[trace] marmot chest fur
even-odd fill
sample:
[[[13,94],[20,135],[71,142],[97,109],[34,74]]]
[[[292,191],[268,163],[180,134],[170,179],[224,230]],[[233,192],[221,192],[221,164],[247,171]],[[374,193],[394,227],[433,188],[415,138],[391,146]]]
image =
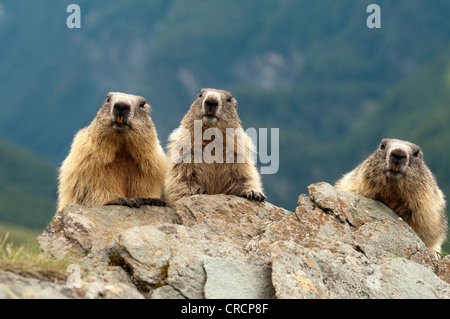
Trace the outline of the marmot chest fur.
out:
[[[164,178],[167,167],[167,160],[158,139],[154,124],[150,116],[150,106],[143,97],[116,92],[112,92],[107,95],[106,100],[89,126],[79,131],[74,138],[69,155],[63,162],[59,172],[58,199],[58,210],[63,209],[67,204],[72,203],[90,206],[92,205],[121,204],[138,207],[143,204],[163,205],[165,203],[160,199],[164,183]]]
[[[169,138],[168,153],[169,166],[166,177],[165,190],[165,197],[169,204],[180,198],[194,194],[227,194],[245,197],[252,200],[261,201],[265,200],[262,187],[261,178],[251,155],[254,149],[251,139],[243,130],[237,111],[237,101],[228,91],[209,89],[202,89],[183,119],[179,128],[173,132]]]

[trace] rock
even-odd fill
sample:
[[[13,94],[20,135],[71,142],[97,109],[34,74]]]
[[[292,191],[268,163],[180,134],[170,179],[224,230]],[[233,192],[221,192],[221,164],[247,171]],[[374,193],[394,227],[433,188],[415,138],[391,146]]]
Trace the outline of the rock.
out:
[[[122,267],[103,264],[92,264],[88,262],[83,266],[88,267],[95,267],[94,269],[90,268],[85,269],[81,274],[80,283],[80,287],[76,289],[80,298],[93,299],[101,298],[106,299],[144,299],[144,294],[136,288],[136,283]]]
[[[152,299],[186,299],[181,293],[175,290],[172,286],[166,285],[155,289],[151,295]]]
[[[290,298],[343,298],[347,299],[362,298],[392,298],[396,299],[415,298],[449,298],[450,294],[449,285],[440,279],[429,269],[413,261],[402,258],[383,258],[376,263],[371,261],[362,254],[345,245],[333,251],[325,249],[308,249],[291,242],[280,242],[272,247],[275,253],[272,268],[272,278],[276,292],[276,297],[281,299]]]
[[[438,274],[440,278],[448,283],[450,283],[450,255],[446,255],[440,262],[438,268]]]
[[[214,299],[272,299],[275,293],[271,280],[271,268],[266,265],[250,265],[236,260],[219,258],[209,258],[204,261],[204,267],[207,279],[204,286],[205,298]]]
[[[76,293],[68,288],[54,283],[40,280],[33,278],[29,278],[9,272],[0,272],[0,299],[20,299],[18,298],[27,299],[65,299],[71,297],[76,299]]]
[[[80,288],[70,289],[63,283],[32,282],[37,296],[49,296],[72,298],[253,298],[450,298],[450,260],[448,256],[438,262],[410,227],[382,203],[352,194],[339,192],[327,183],[317,183],[308,187],[309,194],[300,194],[295,212],[291,212],[268,203],[256,203],[240,197],[221,195],[196,195],[178,200],[172,207],[143,207],[136,209],[116,206],[88,207],[69,205],[61,212],[57,214],[39,239],[41,248],[54,256],[69,255],[82,270]],[[0,276],[0,296],[24,297],[19,279],[7,281]]]
[[[219,195],[207,196],[197,195],[178,200],[174,205],[174,208],[181,221],[182,225],[192,228],[199,232],[204,231],[208,233],[230,241],[241,247],[245,246],[251,239],[263,232],[266,227],[273,222],[280,220],[284,215],[293,214],[283,209],[275,206],[267,202],[263,203],[255,202],[233,196]]]
[[[177,223],[177,216],[170,208],[145,206],[138,209],[118,206],[95,206],[89,208],[74,204],[70,204],[61,212],[57,213],[42,235],[38,237],[38,242],[42,250],[54,256],[60,257],[69,253],[79,256],[85,256],[90,253],[100,259],[106,261],[110,252],[114,250],[117,244],[118,236],[121,232],[129,228],[156,223],[166,222]]]
[[[398,299],[414,299],[419,297],[422,298],[443,298],[448,299],[450,296],[450,286],[439,278],[430,270],[413,261],[402,258],[385,258],[380,263],[381,272],[380,285],[380,289],[383,289],[388,295]]]
[[[50,282],[40,279],[32,278],[27,275],[21,275],[10,272],[0,272],[0,299],[68,299],[66,298],[77,299],[81,298],[88,299],[95,299],[99,298],[114,299],[141,299],[145,297],[137,290],[124,270],[116,267],[109,267],[110,269],[101,266],[97,266],[95,272],[84,271],[77,286],[73,287],[69,286],[66,281],[57,280]]]
[[[207,277],[205,263],[213,257],[224,258],[229,258],[234,261],[244,263],[248,258],[245,253],[228,240],[224,239],[220,236],[210,234],[205,236],[203,233],[181,225],[162,224],[157,227],[147,226],[131,229],[121,234],[119,242],[119,254],[129,266],[134,277],[152,288],[157,288],[164,285],[171,285],[183,298],[205,298],[204,288]],[[253,298],[259,296],[255,294]]]

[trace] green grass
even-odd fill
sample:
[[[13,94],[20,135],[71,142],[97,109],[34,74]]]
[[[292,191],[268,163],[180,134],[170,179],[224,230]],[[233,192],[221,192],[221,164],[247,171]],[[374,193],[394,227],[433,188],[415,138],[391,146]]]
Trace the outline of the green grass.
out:
[[[4,223],[0,223],[0,271],[9,271],[21,274],[27,274],[39,278],[66,278],[67,274],[66,270],[69,263],[69,258],[57,259],[52,257],[42,252],[39,247],[36,239],[42,232],[42,230],[31,229],[21,226]]]
[[[42,230],[31,229],[21,226],[11,224],[7,223],[0,223],[0,238],[5,238],[6,234],[9,234],[8,238],[8,242],[12,242],[17,245],[24,245],[33,249],[39,250],[36,238],[42,233]]]
[[[70,263],[70,259],[68,257],[56,259],[52,257],[45,253],[44,253],[32,246],[22,245],[15,245],[12,241],[8,240],[9,234],[7,234],[3,237],[0,237],[0,271],[8,271],[20,274],[24,274],[41,279],[53,280],[56,279],[65,279],[67,276],[67,268]]]

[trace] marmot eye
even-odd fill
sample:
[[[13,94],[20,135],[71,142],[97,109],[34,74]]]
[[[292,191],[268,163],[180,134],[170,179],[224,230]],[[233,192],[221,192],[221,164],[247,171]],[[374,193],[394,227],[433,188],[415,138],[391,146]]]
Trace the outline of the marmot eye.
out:
[[[112,97],[108,96],[106,98],[106,102],[110,102],[111,98]]]
[[[144,107],[146,103],[145,99],[144,101],[141,101],[139,105],[140,107]]]
[[[199,94],[198,92],[198,97],[202,97],[202,92],[200,92]]]
[[[419,155],[420,150],[416,150],[413,154],[414,157],[418,157]]]
[[[380,149],[383,150],[386,148],[386,145],[383,143],[380,144]]]
[[[231,102],[232,98],[232,96],[231,96],[227,98],[227,102]]]

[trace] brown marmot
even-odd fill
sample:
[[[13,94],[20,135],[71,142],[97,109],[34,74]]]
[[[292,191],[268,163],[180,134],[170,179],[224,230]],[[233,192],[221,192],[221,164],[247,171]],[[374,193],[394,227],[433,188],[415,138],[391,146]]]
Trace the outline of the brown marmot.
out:
[[[59,172],[58,199],[58,211],[62,210],[67,204],[72,203],[90,206],[112,204],[136,207],[143,205],[165,205],[161,197],[167,165],[167,159],[159,142],[153,121],[150,116],[150,106],[143,97],[116,92],[110,92],[107,96],[106,100],[89,126],[82,129],[76,134],[69,154],[63,162]]]
[[[165,199],[169,205],[180,198],[196,194],[226,194],[240,196],[257,201],[264,201],[266,197],[263,192],[261,178],[252,155],[254,151],[254,146],[249,136],[243,131],[237,111],[237,101],[229,92],[215,89],[202,89],[181,122],[180,127],[173,132],[169,137],[168,154],[169,166],[166,177],[165,190]]]
[[[447,219],[445,211],[446,202],[433,174],[425,164],[422,151],[419,146],[409,142],[396,139],[383,139],[377,150],[356,168],[337,181],[335,186],[337,190],[353,192],[363,196],[381,201],[393,210],[400,217],[409,224],[432,252],[439,253],[442,245],[447,235]]]

